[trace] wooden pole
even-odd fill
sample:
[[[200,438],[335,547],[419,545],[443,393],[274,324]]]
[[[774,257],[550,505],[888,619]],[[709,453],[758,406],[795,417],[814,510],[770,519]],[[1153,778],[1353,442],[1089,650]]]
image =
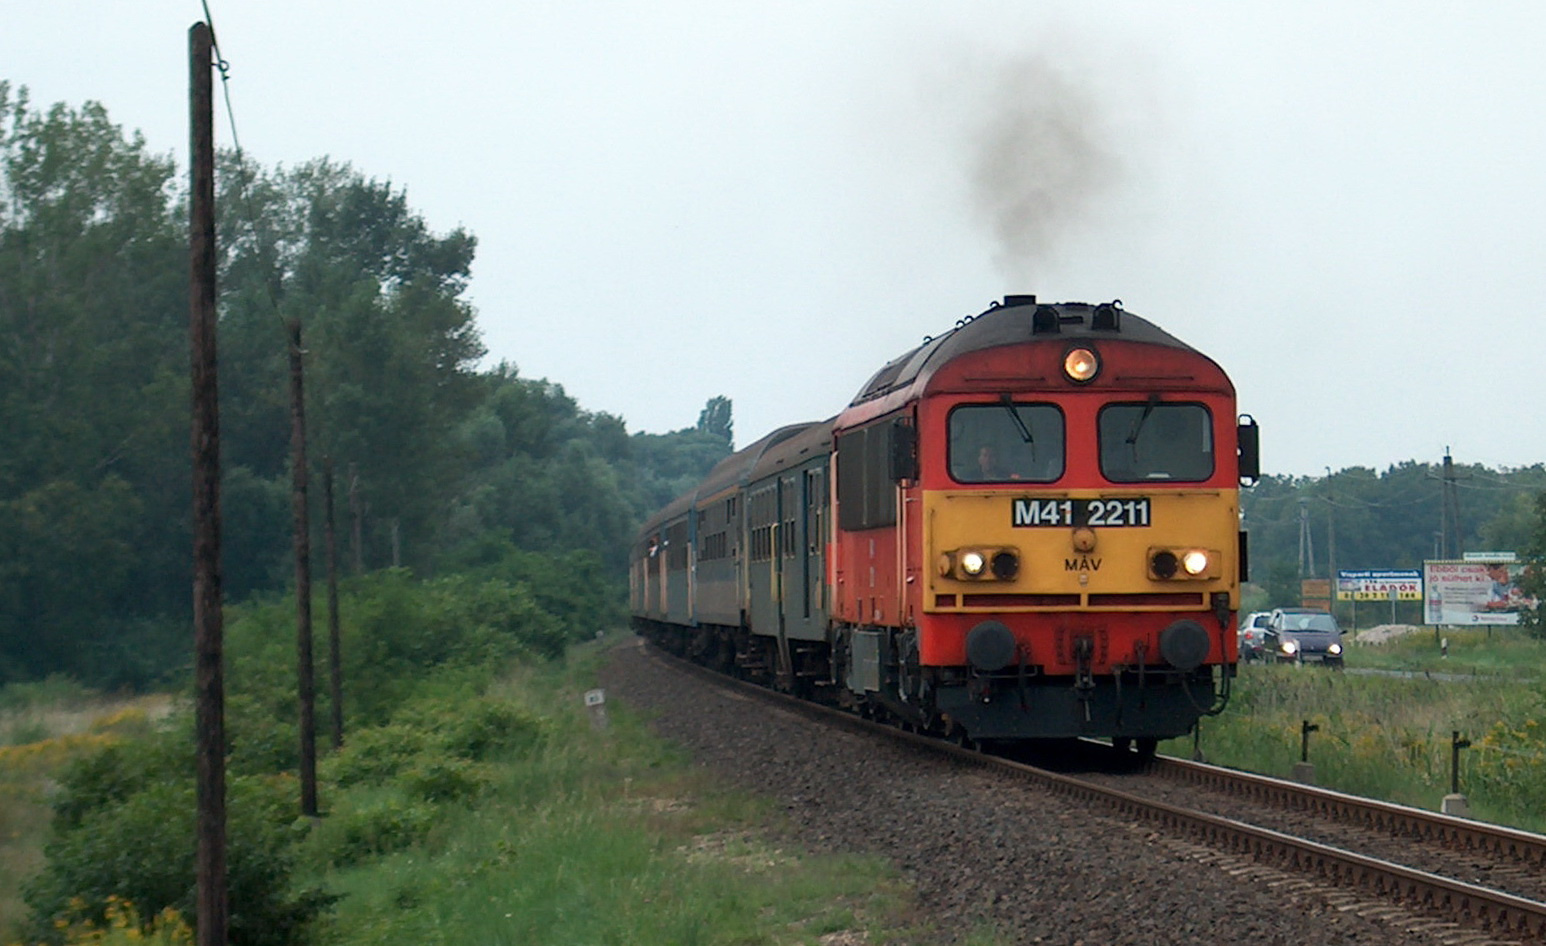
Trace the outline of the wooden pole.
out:
[[[288,322],[292,432],[292,499],[296,580],[297,630],[297,671],[298,675],[301,811],[304,816],[315,817],[319,815],[316,783],[315,694],[310,577],[310,551],[302,347],[300,321],[293,319]]]
[[[216,327],[216,252],[213,123],[212,30],[200,21],[189,30],[190,78],[190,275],[191,435],[194,535],[193,615],[195,654],[196,753],[196,941],[199,946],[225,946],[228,928],[223,702],[223,647],[219,432]]]
[[[349,484],[348,491],[351,516],[353,556],[353,573],[357,575],[363,574],[362,520],[363,516],[358,492],[359,480],[355,464],[351,463],[349,470]]]
[[[325,540],[326,546],[330,673],[330,697],[332,721],[332,747],[336,750],[341,748],[343,740],[343,696],[338,588],[338,570],[334,494],[334,470],[331,456],[324,458],[325,512]]]

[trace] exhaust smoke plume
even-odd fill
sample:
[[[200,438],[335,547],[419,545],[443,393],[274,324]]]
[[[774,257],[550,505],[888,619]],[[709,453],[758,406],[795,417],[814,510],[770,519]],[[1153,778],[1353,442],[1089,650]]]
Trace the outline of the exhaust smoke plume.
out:
[[[987,70],[982,78],[980,94],[966,138],[971,202],[976,217],[987,226],[995,242],[995,264],[1017,285],[1033,285],[1037,272],[1057,250],[1063,237],[1075,230],[1095,197],[1116,177],[1116,159],[1100,142],[1100,115],[1093,96],[1067,79],[1040,55],[1019,58]]]

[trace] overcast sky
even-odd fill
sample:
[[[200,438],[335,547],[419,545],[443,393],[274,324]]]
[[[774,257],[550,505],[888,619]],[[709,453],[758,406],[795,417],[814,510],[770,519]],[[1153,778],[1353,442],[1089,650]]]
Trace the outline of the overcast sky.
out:
[[[1536,2],[947,2],[792,0],[763,4],[653,0],[428,3],[403,0],[210,0],[243,148],[261,164],[291,166],[325,154],[400,187],[436,232],[464,226],[480,239],[470,294],[491,359],[561,384],[585,409],[622,415],[632,432],[690,427],[708,397],[732,397],[739,445],[785,423],[834,415],[880,365],[1008,292],[1095,303],[1114,299],[1213,356],[1235,379],[1242,409],[1261,422],[1265,470],[1301,474],[1443,457],[1509,467],[1546,461],[1546,321],[1534,307],[1546,300],[1546,6]],[[30,88],[34,106],[101,100],[114,120],[186,167],[187,28],[203,14],[198,0],[3,0],[0,78]],[[222,100],[216,137],[231,144]]]

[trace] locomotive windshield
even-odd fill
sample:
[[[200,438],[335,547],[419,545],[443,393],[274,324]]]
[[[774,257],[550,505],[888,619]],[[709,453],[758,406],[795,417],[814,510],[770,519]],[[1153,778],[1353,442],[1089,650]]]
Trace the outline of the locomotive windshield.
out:
[[[1060,408],[1052,404],[1012,402],[1007,396],[999,403],[962,405],[952,411],[949,418],[949,465],[952,478],[961,483],[1050,482],[1062,476],[1064,465],[1064,418]]]
[[[1109,404],[1099,412],[1100,463],[1103,475],[1112,482],[1181,481],[1198,483],[1212,476],[1215,463],[1211,413],[1205,405],[1191,403],[1160,403],[1156,395],[1146,402]]]

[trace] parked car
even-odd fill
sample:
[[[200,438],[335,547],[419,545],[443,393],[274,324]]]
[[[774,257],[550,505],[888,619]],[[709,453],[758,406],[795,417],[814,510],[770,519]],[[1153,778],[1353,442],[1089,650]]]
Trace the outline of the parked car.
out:
[[[1266,632],[1268,650],[1279,662],[1318,663],[1336,667],[1343,666],[1342,632],[1333,615],[1324,610],[1300,608],[1282,608],[1272,611]]]
[[[1239,659],[1247,662],[1265,659],[1266,633],[1272,612],[1262,611],[1250,613],[1240,621],[1237,633]]]

